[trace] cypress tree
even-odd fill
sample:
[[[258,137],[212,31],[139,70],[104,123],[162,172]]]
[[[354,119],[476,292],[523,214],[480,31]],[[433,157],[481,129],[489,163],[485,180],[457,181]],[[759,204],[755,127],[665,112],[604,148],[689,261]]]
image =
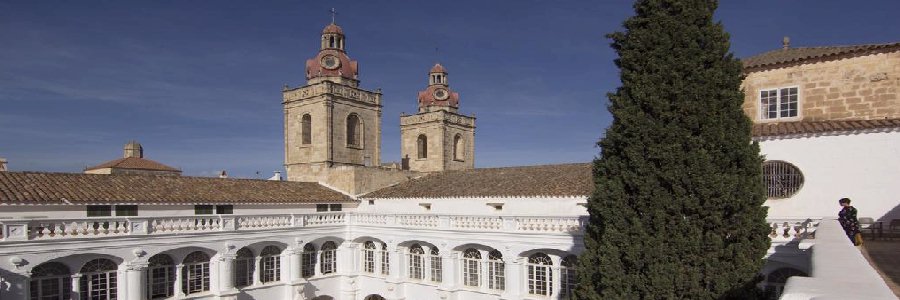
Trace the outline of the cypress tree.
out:
[[[741,109],[744,96],[740,86],[743,79],[741,63],[729,51],[729,37],[720,23],[712,21],[717,0],[639,0],[634,4],[635,14],[624,22],[624,31],[610,34],[612,48],[620,55],[615,62],[620,70],[621,86],[608,95],[613,122],[600,142],[601,156],[594,161],[595,190],[588,203],[590,218],[584,237],[586,249],[580,260],[576,299],[727,299],[756,297],[754,286],[769,244],[764,192],[758,144],[751,142],[751,122]]]

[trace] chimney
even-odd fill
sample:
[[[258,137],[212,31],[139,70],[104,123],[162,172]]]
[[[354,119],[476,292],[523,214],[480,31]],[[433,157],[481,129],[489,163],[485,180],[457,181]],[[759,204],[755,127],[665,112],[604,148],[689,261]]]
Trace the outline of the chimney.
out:
[[[783,37],[783,50],[786,50],[790,48],[790,38],[788,36],[784,36],[786,37]]]
[[[141,144],[137,143],[136,141],[132,140],[124,146],[124,157],[127,158],[132,157],[143,158],[143,150]]]
[[[274,171],[274,175],[267,180],[278,181],[282,181],[283,179],[280,171]]]
[[[7,160],[4,158],[0,157],[0,172],[6,172],[7,170]]]
[[[223,170],[219,173],[218,177],[223,179],[228,178],[228,176],[225,170]]]

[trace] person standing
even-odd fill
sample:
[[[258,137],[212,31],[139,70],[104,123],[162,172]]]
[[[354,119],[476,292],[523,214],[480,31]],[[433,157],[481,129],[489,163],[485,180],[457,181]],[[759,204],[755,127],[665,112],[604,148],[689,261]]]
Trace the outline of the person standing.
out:
[[[857,216],[857,211],[854,207],[850,205],[851,200],[848,198],[841,198],[838,203],[843,207],[838,214],[839,218],[838,219],[846,234],[853,244],[857,246],[862,245],[862,237],[860,233],[860,225]]]

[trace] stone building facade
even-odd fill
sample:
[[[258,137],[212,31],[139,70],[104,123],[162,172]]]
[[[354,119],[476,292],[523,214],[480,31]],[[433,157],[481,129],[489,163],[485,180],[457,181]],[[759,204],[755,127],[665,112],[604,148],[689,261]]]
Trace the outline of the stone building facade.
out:
[[[459,103],[459,95],[449,88],[447,72],[443,66],[437,64],[429,71],[429,86],[424,90],[419,92],[418,101],[418,113],[411,115],[405,115],[400,117],[401,137],[401,157],[410,170],[421,172],[436,172],[448,170],[462,170],[474,168],[474,144],[475,118],[458,113]]]

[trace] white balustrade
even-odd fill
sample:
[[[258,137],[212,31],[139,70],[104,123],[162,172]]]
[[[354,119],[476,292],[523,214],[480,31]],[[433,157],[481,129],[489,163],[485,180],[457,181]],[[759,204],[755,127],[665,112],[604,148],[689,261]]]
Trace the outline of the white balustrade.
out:
[[[771,230],[769,235],[773,242],[787,242],[806,239],[815,239],[815,232],[819,222],[819,220],[806,219],[798,219],[768,219],[767,222],[769,223]]]
[[[76,219],[74,220],[42,220],[32,221],[28,227],[29,239],[37,240],[63,238],[101,237],[105,236],[128,235],[129,223],[127,219]]]
[[[397,218],[399,225],[406,227],[420,227],[431,228],[438,227],[439,223],[439,217],[436,215],[398,215]]]
[[[340,225],[345,224],[345,214],[341,213],[329,213],[327,214],[320,214],[308,215],[306,219],[306,226],[319,226],[336,225]]]
[[[292,215],[256,215],[254,216],[238,216],[238,229],[247,229],[252,230],[256,229],[279,228],[289,227],[293,226],[292,221]]]
[[[580,232],[582,229],[582,221],[577,217],[516,217],[516,230],[521,231],[546,232],[560,232],[564,233],[569,232]]]
[[[450,223],[451,228],[469,230],[500,230],[503,226],[502,218],[493,216],[451,216]]]
[[[221,219],[217,217],[196,217],[178,217],[153,219],[150,224],[152,234],[171,233],[203,232],[210,231],[217,231],[221,229]]]
[[[355,223],[362,225],[387,225],[387,215],[381,214],[371,214],[365,213],[367,214],[356,214],[355,217],[356,218]]]

